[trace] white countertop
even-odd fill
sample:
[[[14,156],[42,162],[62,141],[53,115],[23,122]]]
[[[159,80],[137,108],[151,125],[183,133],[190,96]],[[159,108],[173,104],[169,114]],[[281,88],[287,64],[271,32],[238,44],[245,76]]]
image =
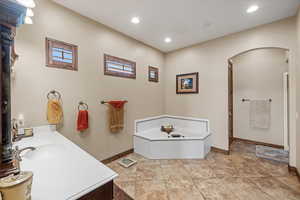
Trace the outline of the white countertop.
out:
[[[35,129],[34,137],[29,138],[25,138],[13,145],[21,148],[32,146],[38,148],[34,151],[23,152],[22,154],[21,171],[31,171],[34,173],[32,190],[32,200],[75,200],[112,180],[118,176],[117,174],[66,138],[57,132],[50,131],[50,127],[46,126],[47,127]]]

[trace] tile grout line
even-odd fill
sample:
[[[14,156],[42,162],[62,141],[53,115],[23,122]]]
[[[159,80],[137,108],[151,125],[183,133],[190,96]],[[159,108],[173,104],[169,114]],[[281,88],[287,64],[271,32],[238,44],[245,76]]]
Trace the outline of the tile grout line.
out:
[[[285,185],[291,190],[296,191],[294,192],[299,192],[295,190],[293,189],[295,188],[292,188],[287,184],[278,179],[278,178],[282,177],[280,178],[286,177],[288,176],[277,176],[279,177],[274,177],[276,180]],[[296,178],[297,178],[297,177],[296,176]]]
[[[198,187],[195,183],[194,179],[192,177],[192,181],[198,192],[200,193],[204,200],[208,200],[207,199],[205,196]]]
[[[245,178],[247,179],[252,183],[256,186],[254,187],[257,187],[261,192],[265,194],[272,199],[274,198],[269,194],[266,192],[255,183],[256,182],[250,179],[252,178]],[[262,179],[268,178],[270,177],[256,177]]]

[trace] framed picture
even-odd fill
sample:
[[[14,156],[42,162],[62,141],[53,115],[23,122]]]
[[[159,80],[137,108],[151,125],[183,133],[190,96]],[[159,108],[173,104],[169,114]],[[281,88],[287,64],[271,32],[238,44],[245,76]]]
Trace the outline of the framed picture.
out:
[[[179,94],[186,94],[199,93],[199,77],[198,72],[194,72],[196,73],[183,74],[177,75],[176,78],[176,93]]]
[[[155,67],[149,66],[148,73],[148,77],[149,81],[154,82],[158,82],[159,80],[159,69]]]

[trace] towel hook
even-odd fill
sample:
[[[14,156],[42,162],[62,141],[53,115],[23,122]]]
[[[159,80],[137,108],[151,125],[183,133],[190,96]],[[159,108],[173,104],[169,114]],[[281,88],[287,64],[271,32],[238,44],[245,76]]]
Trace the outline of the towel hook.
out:
[[[85,103],[81,101],[80,100],[78,107],[78,109],[79,111],[82,106],[84,109],[84,110],[88,110],[88,105]]]
[[[59,101],[61,99],[61,95],[58,91],[54,90],[51,90],[47,95],[47,97],[50,101],[50,95],[56,96],[54,97],[57,98]]]

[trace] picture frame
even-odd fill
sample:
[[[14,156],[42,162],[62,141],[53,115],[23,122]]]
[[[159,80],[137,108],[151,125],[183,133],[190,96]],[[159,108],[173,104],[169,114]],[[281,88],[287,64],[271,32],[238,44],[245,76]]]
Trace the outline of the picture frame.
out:
[[[148,80],[151,82],[159,82],[159,69],[156,67],[149,66],[148,69]]]
[[[182,74],[176,75],[176,94],[195,94],[199,93],[199,73],[197,72],[192,73]]]

